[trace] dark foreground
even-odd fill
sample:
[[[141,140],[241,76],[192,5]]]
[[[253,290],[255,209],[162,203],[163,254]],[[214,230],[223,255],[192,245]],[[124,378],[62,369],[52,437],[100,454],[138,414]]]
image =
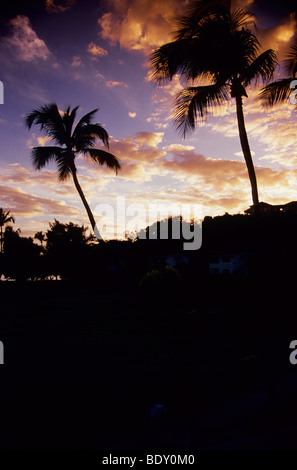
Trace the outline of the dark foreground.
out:
[[[193,291],[173,292],[160,297],[134,288],[123,292],[116,288],[109,291],[57,281],[24,283],[2,282],[0,286],[1,297],[0,338],[4,345],[4,365],[0,366],[1,389],[1,412],[0,449],[143,449],[260,448],[295,448],[297,431],[294,427],[296,420],[297,367],[289,363],[289,342],[295,339],[296,323],[291,294],[293,287],[286,284],[288,292],[263,294],[262,287],[247,279],[222,281],[215,278]],[[163,404],[168,413],[155,422],[150,421],[150,410],[154,404]],[[245,296],[252,291],[256,296]]]

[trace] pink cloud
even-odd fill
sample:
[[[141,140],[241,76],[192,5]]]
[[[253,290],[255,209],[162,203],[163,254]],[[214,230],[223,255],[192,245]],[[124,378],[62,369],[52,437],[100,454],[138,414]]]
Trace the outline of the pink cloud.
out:
[[[11,49],[13,55],[20,61],[29,62],[41,59],[42,60],[48,60],[51,54],[44,41],[40,39],[32,28],[28,17],[24,15],[18,15],[9,21],[12,28],[12,35],[3,39],[5,45]]]
[[[128,86],[125,82],[119,81],[106,81],[105,83],[108,88],[118,87],[122,87],[127,88]]]

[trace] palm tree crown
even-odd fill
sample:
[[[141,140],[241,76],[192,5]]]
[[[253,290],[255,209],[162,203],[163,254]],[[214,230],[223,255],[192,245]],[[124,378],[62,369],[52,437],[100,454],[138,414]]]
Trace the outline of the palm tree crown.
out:
[[[38,124],[53,141],[58,146],[53,146],[33,147],[31,156],[34,168],[39,170],[47,165],[51,161],[57,162],[59,179],[63,181],[71,175],[87,212],[91,225],[94,231],[96,225],[95,220],[88,204],[78,181],[75,160],[76,155],[80,153],[89,157],[96,163],[100,165],[104,164],[117,172],[120,168],[120,164],[117,157],[106,151],[100,149],[94,148],[95,143],[98,138],[102,141],[105,146],[109,148],[109,136],[105,129],[98,123],[91,123],[94,115],[99,109],[95,109],[83,116],[78,122],[73,130],[74,123],[79,105],[71,110],[69,106],[64,113],[60,113],[56,103],[51,103],[33,111],[25,117],[26,126],[30,129],[33,124]]]
[[[175,74],[180,74],[187,84],[193,84],[185,88],[176,96],[174,117],[177,129],[182,131],[184,137],[189,130],[194,130],[197,120],[203,120],[213,108],[220,105],[231,97],[236,99],[236,106],[240,140],[249,175],[252,188],[253,201],[255,205],[259,203],[256,178],[244,122],[242,102],[242,96],[247,97],[246,88],[254,79],[270,80],[277,62],[275,53],[270,49],[259,54],[260,44],[257,38],[246,26],[253,21],[253,16],[243,9],[230,10],[230,1],[226,0],[196,0],[189,4],[188,14],[178,19],[178,27],[173,41],[158,48],[151,54],[152,79],[160,83],[171,80]]]
[[[10,211],[5,212],[3,209],[3,208],[0,207],[0,234],[1,232],[0,241],[0,252],[4,251],[3,250],[3,228],[5,224],[10,223],[10,222],[15,223],[15,218],[11,215],[10,217]]]

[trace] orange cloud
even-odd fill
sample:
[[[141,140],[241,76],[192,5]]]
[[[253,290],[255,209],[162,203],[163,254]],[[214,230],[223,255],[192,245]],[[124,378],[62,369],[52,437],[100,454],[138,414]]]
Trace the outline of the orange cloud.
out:
[[[45,0],[45,3],[46,11],[50,13],[58,13],[63,12],[71,8],[76,2],[76,0],[66,0],[60,4],[56,4],[58,3],[54,0]]]
[[[44,137],[38,137],[37,140],[39,145],[41,146],[45,146],[47,142],[51,141],[51,137],[46,136]]]
[[[172,39],[172,34],[176,28],[175,19],[186,11],[188,0],[162,0],[162,2],[155,0],[116,0],[108,0],[108,12],[101,16],[98,20],[101,30],[101,37],[108,40],[114,45],[119,43],[121,47],[131,50],[138,50],[147,53],[151,52],[153,48],[156,48]],[[236,0],[232,2],[232,8],[250,8],[253,4],[255,0]]]
[[[87,52],[90,53],[94,58],[103,57],[107,55],[108,55],[108,51],[101,47],[97,45],[93,42],[92,42],[88,45]]]
[[[254,3],[254,0],[232,0],[231,4],[231,8],[234,9],[241,8],[243,9],[250,10]]]
[[[186,0],[165,0],[161,2],[157,0],[144,0],[140,2],[137,0],[109,0],[110,11],[106,13],[97,20],[101,28],[101,37],[108,40],[113,44],[119,43],[120,46],[131,50],[139,50],[144,52],[148,52],[157,47],[170,40],[173,27],[173,19],[178,15],[183,12]]]
[[[292,39],[296,30],[296,17],[294,14],[290,14],[288,17],[283,20],[283,23],[275,27],[264,30],[259,30],[258,34],[257,34],[263,49],[264,50],[271,48],[277,52],[279,61],[285,59],[288,53],[289,46]]]

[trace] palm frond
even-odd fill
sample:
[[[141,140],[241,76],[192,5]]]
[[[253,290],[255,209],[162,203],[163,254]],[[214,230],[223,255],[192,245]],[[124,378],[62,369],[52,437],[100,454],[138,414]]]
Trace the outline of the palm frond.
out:
[[[64,114],[62,119],[65,127],[66,133],[69,139],[70,140],[72,128],[76,115],[79,106],[77,106],[73,108],[71,112],[70,111],[70,107],[68,107]]]
[[[211,29],[205,30],[202,38],[189,38],[166,44],[153,52],[150,59],[151,71],[150,79],[155,81],[159,84],[172,79],[174,75],[179,74],[187,80],[195,79],[198,75],[202,78],[212,78],[216,72],[218,68],[217,64],[212,60],[213,54],[218,52],[213,49],[212,37],[215,28],[213,24]]]
[[[56,159],[54,158],[60,157],[62,152],[63,152],[63,148],[54,146],[45,146],[43,147],[33,147],[31,153],[32,163],[35,170],[39,170],[46,166],[50,161]]]
[[[247,25],[253,24],[254,26],[255,22],[255,18],[253,14],[246,10],[241,8],[237,8],[231,12],[230,21],[231,21],[232,29],[235,30],[239,30],[243,27],[245,29]]]
[[[100,108],[96,108],[83,116],[79,121],[76,126],[73,133],[75,135],[82,126],[90,124],[93,117],[99,109]]]
[[[75,156],[74,152],[70,151],[67,149],[62,149],[61,154],[57,155],[55,159],[58,167],[58,177],[60,181],[63,181],[69,177],[73,171],[76,171],[74,160]]]
[[[151,79],[156,81],[159,83],[168,79],[171,80],[174,74],[178,73],[184,62],[185,58],[185,51],[187,51],[187,41],[182,40],[180,41],[172,42],[164,45],[160,47],[153,52],[150,57],[151,73]]]
[[[50,136],[57,144],[62,145],[67,139],[67,137],[64,124],[56,103],[51,103],[42,107],[34,110],[26,116],[25,121],[26,126],[30,129],[33,124],[39,124],[42,130],[44,130],[48,136]]]
[[[109,137],[107,131],[98,123],[94,124],[89,124],[83,127],[84,133],[94,137],[94,138],[98,138],[102,141],[105,146],[109,147]]]
[[[109,168],[114,169],[116,173],[117,174],[121,167],[117,157],[110,153],[100,149],[89,148],[85,148],[82,152],[89,155],[92,159],[94,161],[100,165],[104,165],[104,164]]]
[[[210,20],[216,20],[221,17],[226,17],[230,11],[230,0],[195,0],[190,3],[187,9],[186,14],[181,16],[177,19],[177,23],[178,27],[174,37],[175,40],[179,40],[188,38],[193,37],[193,33],[196,34],[198,33],[200,27],[204,25],[204,23]]]
[[[86,147],[90,147],[94,146],[96,140],[99,138],[103,143],[107,147],[109,147],[109,137],[107,132],[100,124],[96,123],[97,124],[86,124],[81,126],[77,131],[73,133],[72,141],[77,151],[82,151]]]
[[[10,216],[10,211],[5,212],[2,207],[1,209],[0,207],[0,226],[4,227],[4,224],[12,222],[13,223],[15,223],[15,219],[14,216]]]
[[[297,73],[297,34],[296,34],[290,47],[289,52],[287,58],[284,62],[286,71],[289,76],[296,77]]]
[[[243,82],[245,86],[249,85],[252,80],[258,81],[261,78],[264,82],[269,80],[272,78],[275,68],[278,63],[277,57],[275,52],[271,49],[265,51],[255,58],[255,60],[251,63],[248,66],[244,72]]]
[[[272,106],[279,102],[282,102],[288,99],[293,90],[290,88],[290,84],[292,81],[291,77],[290,78],[282,79],[271,83],[266,86],[261,90],[259,95],[261,102],[263,106]]]
[[[198,119],[203,121],[207,116],[209,111],[212,111],[214,107],[219,106],[229,99],[229,90],[227,85],[212,84],[214,85],[199,86],[197,87],[188,87],[178,94],[175,100],[174,105],[176,109],[174,116],[177,130],[181,130],[184,137],[189,130],[193,130]]]

